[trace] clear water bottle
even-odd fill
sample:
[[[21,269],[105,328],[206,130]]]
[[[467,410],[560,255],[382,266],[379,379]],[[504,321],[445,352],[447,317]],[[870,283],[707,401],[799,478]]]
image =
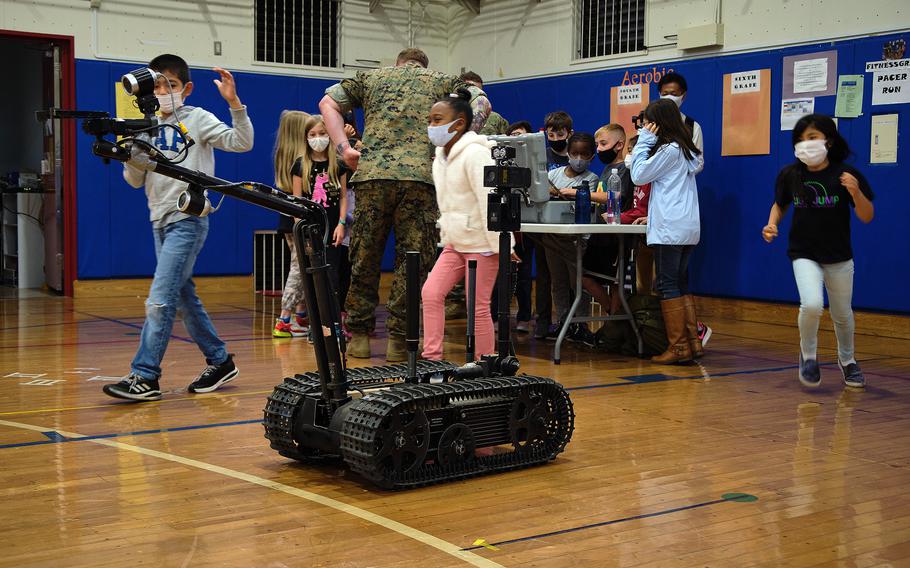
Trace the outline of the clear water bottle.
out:
[[[613,168],[607,183],[607,190],[608,194],[606,216],[607,224],[620,224],[620,206],[621,180],[617,168]]]
[[[588,181],[583,181],[581,186],[576,188],[575,203],[575,224],[590,224],[591,220],[591,208],[590,189]]]

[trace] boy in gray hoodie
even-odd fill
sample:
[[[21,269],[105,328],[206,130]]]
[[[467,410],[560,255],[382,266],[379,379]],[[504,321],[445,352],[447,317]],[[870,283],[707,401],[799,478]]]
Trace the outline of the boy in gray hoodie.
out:
[[[194,217],[177,211],[178,196],[186,189],[187,184],[142,168],[139,164],[129,162],[124,165],[124,179],[133,187],[145,187],[153,230],[157,264],[146,305],[146,319],[142,329],[139,348],[132,362],[130,373],[118,383],[104,386],[104,392],[113,397],[138,401],[159,400],[162,396],[159,386],[162,360],[170,338],[177,310],[181,310],[185,327],[204,355],[208,366],[188,387],[188,392],[210,392],[236,377],[239,372],[197,295],[192,277],[193,266],[208,234],[208,217]],[[253,147],[253,128],[244,105],[240,102],[232,75],[224,69],[214,68],[221,78],[214,81],[221,95],[230,106],[233,128],[229,127],[209,112],[197,107],[183,106],[183,100],[193,92],[188,65],[181,57],[165,54],[152,60],[148,66],[162,75],[155,89],[160,105],[160,124],[183,123],[196,143],[187,150],[182,166],[214,176],[214,148],[234,152],[247,152]],[[184,142],[173,128],[162,128],[148,140],[167,156],[174,157],[183,150]]]

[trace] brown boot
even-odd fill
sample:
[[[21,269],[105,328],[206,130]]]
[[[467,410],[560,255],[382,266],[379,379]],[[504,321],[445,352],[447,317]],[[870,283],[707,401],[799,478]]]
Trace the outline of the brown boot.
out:
[[[390,334],[388,339],[386,357],[386,362],[402,362],[407,360],[407,347],[404,337]]]
[[[687,335],[690,349],[694,358],[701,358],[704,354],[704,349],[698,334],[698,330],[695,301],[691,294],[683,297],[685,301],[685,322]]]
[[[692,353],[689,345],[685,319],[685,301],[683,297],[669,300],[661,300],[661,309],[669,343],[667,351],[661,355],[653,357],[650,361],[660,364],[671,364],[687,362],[692,360]]]
[[[347,345],[346,354],[351,357],[357,358],[368,359],[371,357],[369,337],[368,332],[364,331],[355,334]]]

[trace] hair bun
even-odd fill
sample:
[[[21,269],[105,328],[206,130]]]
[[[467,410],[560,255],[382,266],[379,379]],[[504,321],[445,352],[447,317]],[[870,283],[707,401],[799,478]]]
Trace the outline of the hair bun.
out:
[[[455,93],[450,94],[450,97],[455,98],[459,98],[465,101],[470,102],[472,96],[470,92],[467,88],[461,87],[457,89]]]

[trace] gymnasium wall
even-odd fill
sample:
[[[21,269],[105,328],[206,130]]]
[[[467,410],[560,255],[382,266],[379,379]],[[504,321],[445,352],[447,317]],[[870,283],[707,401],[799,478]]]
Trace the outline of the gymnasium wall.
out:
[[[882,60],[882,43],[888,39],[903,38],[910,43],[910,33],[827,43],[692,60],[660,62],[657,67],[671,68],[685,76],[690,90],[682,110],[700,122],[704,132],[705,168],[698,178],[703,236],[692,260],[691,278],[693,290],[700,294],[795,302],[798,297],[786,251],[789,215],[781,226],[782,237],[769,246],[760,237],[772,203],[774,179],[781,168],[794,160],[789,131],[779,131],[783,56],[834,49],[838,51],[838,74],[865,74],[863,115],[854,119],[840,118],[839,128],[854,152],[851,162],[865,174],[875,192],[876,218],[867,226],[853,219],[853,234],[856,265],[855,306],[871,309],[910,312],[910,299],[902,283],[910,280],[910,239],[906,223],[910,216],[910,200],[907,196],[910,163],[906,149],[910,124],[910,104],[870,106],[872,75],[864,73],[865,62]],[[576,131],[592,132],[609,120],[609,87],[621,84],[627,70],[633,73],[652,69],[644,66],[497,83],[486,87],[496,109],[511,121],[526,119],[539,129],[546,113],[561,108],[573,115]],[[721,158],[722,84],[725,73],[771,68],[771,155]],[[897,113],[903,132],[899,132],[898,164],[869,164],[871,115]],[[834,115],[835,96],[816,97],[815,112]],[[656,84],[651,84],[651,101],[658,96]]]

